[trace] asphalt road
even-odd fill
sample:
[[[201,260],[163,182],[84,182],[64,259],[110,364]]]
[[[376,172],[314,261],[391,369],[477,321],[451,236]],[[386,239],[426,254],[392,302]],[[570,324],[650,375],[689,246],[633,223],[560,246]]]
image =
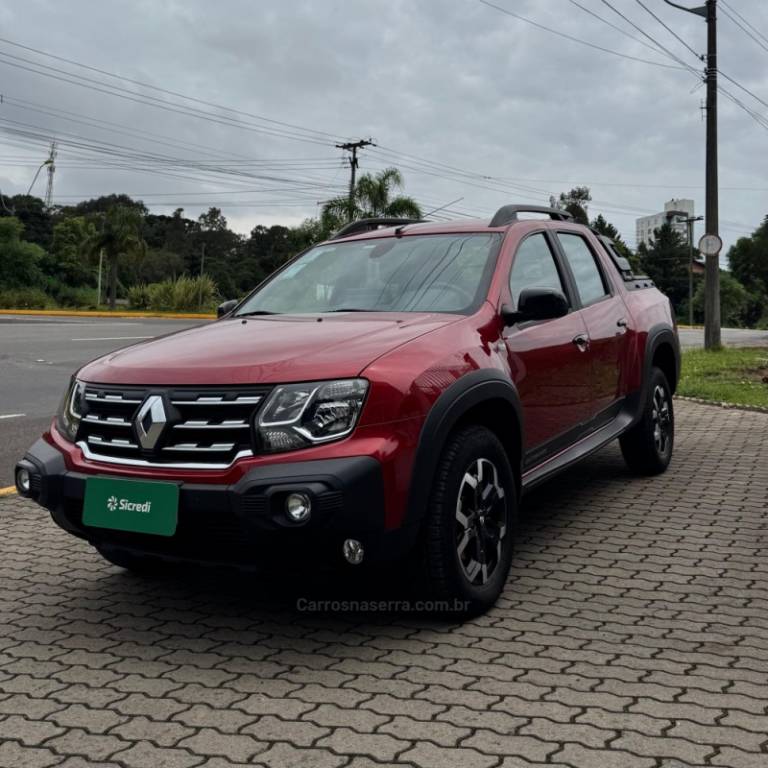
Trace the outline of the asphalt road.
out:
[[[762,331],[747,329],[735,329],[723,328],[721,332],[722,343],[727,346],[743,347],[768,346],[768,331]],[[702,328],[680,328],[679,333],[682,348],[690,348],[703,347],[704,339],[704,332]]]
[[[13,483],[12,471],[15,462],[51,421],[70,375],[85,362],[116,349],[141,341],[195,325],[200,321],[153,319],[68,318],[35,316],[0,316],[0,488]],[[726,344],[743,346],[768,345],[768,332],[723,328],[723,339]],[[681,344],[687,348],[703,345],[703,331],[699,329],[680,329]]]
[[[150,338],[193,326],[200,321],[152,319],[68,318],[25,316],[0,316],[0,487],[12,484],[14,463],[49,424],[72,373],[85,362],[119,348]]]

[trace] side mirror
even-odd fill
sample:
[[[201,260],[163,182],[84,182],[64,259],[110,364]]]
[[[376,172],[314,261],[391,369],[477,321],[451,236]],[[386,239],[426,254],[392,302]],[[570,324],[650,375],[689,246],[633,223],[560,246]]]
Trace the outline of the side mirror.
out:
[[[566,315],[569,310],[568,301],[563,293],[554,289],[542,288],[525,288],[519,296],[517,310],[513,310],[505,304],[502,308],[502,315],[506,324],[510,325],[520,322],[532,320],[544,320],[557,318]]]
[[[221,318],[229,314],[238,304],[240,300],[229,300],[220,304],[217,308],[217,318]]]

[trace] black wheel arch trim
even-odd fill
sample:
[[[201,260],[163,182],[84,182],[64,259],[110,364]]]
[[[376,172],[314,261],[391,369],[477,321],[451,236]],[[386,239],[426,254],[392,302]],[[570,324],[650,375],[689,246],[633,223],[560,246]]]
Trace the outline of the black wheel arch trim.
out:
[[[681,368],[681,354],[678,336],[673,328],[666,324],[657,324],[650,329],[647,335],[643,369],[643,384],[645,388],[649,379],[654,355],[658,348],[665,343],[669,344],[673,352],[675,367],[674,380],[669,381],[670,387],[675,391],[679,380]]]
[[[518,440],[518,457],[512,466],[520,492],[522,452],[522,438],[524,426],[522,405],[517,390],[509,377],[496,370],[482,369],[465,374],[443,392],[430,409],[421,431],[415,457],[407,506],[403,526],[416,531],[426,512],[433,480],[443,448],[452,430],[472,408],[486,401],[502,399],[513,408],[517,420]]]

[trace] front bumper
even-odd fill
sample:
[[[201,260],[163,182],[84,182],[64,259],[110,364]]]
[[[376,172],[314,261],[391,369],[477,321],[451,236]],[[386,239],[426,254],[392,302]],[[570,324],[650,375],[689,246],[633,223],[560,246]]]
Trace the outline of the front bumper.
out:
[[[178,531],[171,538],[85,526],[81,520],[87,475],[67,469],[62,453],[44,440],[37,440],[17,466],[30,472],[30,490],[25,494],[50,511],[53,519],[61,528],[103,549],[116,549],[159,558],[257,567],[264,561],[277,557],[286,562],[306,559],[343,562],[342,545],[346,538],[356,538],[365,547],[365,562],[390,559],[400,553],[399,532],[385,530],[384,492],[381,465],[375,458],[364,456],[272,464],[253,468],[232,485],[195,484],[179,481]],[[290,523],[284,512],[285,496],[294,490],[308,494],[312,502],[312,515],[305,524]]]

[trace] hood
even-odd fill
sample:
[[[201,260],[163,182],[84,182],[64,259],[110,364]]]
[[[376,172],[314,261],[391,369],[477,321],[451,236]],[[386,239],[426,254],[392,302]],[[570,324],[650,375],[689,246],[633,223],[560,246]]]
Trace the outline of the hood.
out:
[[[357,376],[376,358],[413,339],[461,319],[459,315],[420,313],[342,313],[330,316],[272,316],[226,319],[140,343],[109,354],[86,365],[78,376],[92,383],[158,385],[202,385],[276,383]]]

